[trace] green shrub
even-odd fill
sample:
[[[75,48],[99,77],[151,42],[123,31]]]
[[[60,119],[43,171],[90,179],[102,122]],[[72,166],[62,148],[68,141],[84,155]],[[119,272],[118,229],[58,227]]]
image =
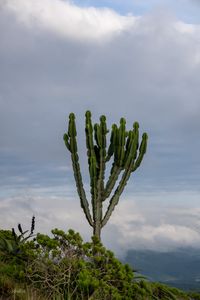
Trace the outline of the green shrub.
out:
[[[128,265],[124,265],[117,259],[111,251],[106,250],[100,242],[95,238],[89,243],[83,243],[82,239],[79,234],[70,229],[67,233],[57,229],[52,230],[53,237],[41,234],[37,235],[35,243],[35,252],[37,253],[34,258],[28,262],[26,275],[31,285],[44,291],[48,291],[48,297],[52,297],[55,295],[67,295],[73,299],[77,297],[80,299],[89,299],[86,297],[93,297],[93,299],[131,299],[133,293],[134,273]]]
[[[5,257],[0,259],[0,295],[3,295],[11,299],[16,291],[15,299],[25,300],[29,299],[76,300],[163,300],[196,300],[200,299],[199,294],[187,294],[177,289],[169,287],[159,283],[150,283],[141,276],[137,276],[136,272],[127,264],[123,264],[116,258],[112,252],[108,250],[101,244],[97,238],[93,237],[91,242],[84,243],[80,235],[72,230],[69,230],[66,234],[63,230],[53,229],[51,238],[50,236],[38,233],[34,240],[30,241],[27,240],[20,244],[19,249],[21,251],[11,252],[6,246],[2,251]],[[9,240],[14,237],[12,231],[4,231],[0,230],[0,237]]]

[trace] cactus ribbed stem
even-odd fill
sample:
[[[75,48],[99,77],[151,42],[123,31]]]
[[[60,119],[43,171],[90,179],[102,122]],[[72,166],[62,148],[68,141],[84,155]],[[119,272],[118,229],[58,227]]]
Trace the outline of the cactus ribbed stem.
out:
[[[129,168],[125,170],[121,180],[118,187],[117,188],[114,194],[110,200],[110,202],[108,208],[104,217],[101,224],[103,228],[104,225],[105,226],[109,219],[111,215],[114,210],[115,207],[118,203],[120,197],[126,185],[131,173],[131,168]]]
[[[96,168],[97,164],[95,151],[94,147],[93,134],[93,127],[91,119],[91,115],[90,111],[87,111],[85,115],[86,119],[85,127],[86,139],[86,143],[88,159],[89,169],[90,177],[91,197],[92,206],[93,214],[93,222],[95,223],[97,207],[97,200],[96,202],[97,194],[97,170]]]
[[[108,208],[104,217],[102,221],[102,227],[105,226],[109,219],[115,207],[118,203],[120,197],[124,189],[131,174],[133,166],[134,160],[134,155],[133,149],[134,151],[134,141],[132,141],[132,145],[131,150],[129,154],[130,158],[129,164],[125,170],[117,188],[114,193],[114,194],[110,200],[110,202]]]
[[[121,167],[114,165],[113,168],[112,172],[110,176],[106,185],[105,190],[103,196],[103,201],[105,201],[110,195],[115,185],[122,170],[122,167]]]
[[[70,114],[69,119],[69,127],[68,134],[65,134],[64,137],[65,144],[66,144],[71,153],[71,157],[74,175],[77,189],[80,200],[81,206],[83,210],[90,225],[93,226],[93,223],[91,215],[89,209],[89,205],[86,196],[82,181],[82,179],[79,162],[79,158],[77,152],[76,131],[75,118],[74,114]]]
[[[69,116],[69,120],[68,133],[63,134],[66,147],[71,153],[72,164],[78,193],[80,198],[81,205],[89,223],[93,228],[93,234],[100,239],[102,227],[106,225],[115,207],[118,203],[120,197],[130,177],[131,173],[135,171],[140,165],[146,152],[147,144],[147,135],[145,132],[142,137],[142,141],[139,147],[139,124],[135,122],[132,130],[126,132],[126,120],[121,118],[119,127],[115,124],[112,125],[110,144],[107,152],[106,147],[106,136],[108,132],[106,122],[106,116],[100,116],[100,123],[93,126],[92,124],[90,111],[87,111],[85,115],[86,119],[85,126],[87,152],[90,178],[92,212],[92,216],[91,216],[88,203],[82,181],[82,178],[80,170],[79,159],[77,151],[75,116],[72,112]],[[109,205],[105,214],[104,217],[102,212],[103,206],[103,201],[109,198],[114,187],[122,171],[123,173],[120,181],[113,195],[110,200]],[[113,162],[109,178],[105,186],[104,185],[106,163],[110,160],[113,155]],[[138,146],[139,148],[139,154],[138,153]]]

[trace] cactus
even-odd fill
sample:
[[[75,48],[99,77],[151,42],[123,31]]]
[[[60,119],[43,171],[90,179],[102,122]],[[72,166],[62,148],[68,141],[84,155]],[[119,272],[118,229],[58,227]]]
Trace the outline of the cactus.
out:
[[[113,123],[110,138],[110,144],[107,151],[107,135],[109,131],[107,128],[105,115],[100,117],[100,123],[93,126],[91,118],[91,112],[87,111],[85,115],[85,126],[86,142],[90,180],[90,185],[92,212],[90,212],[89,205],[83,185],[79,161],[76,137],[77,136],[75,120],[75,116],[72,112],[69,116],[68,132],[64,134],[64,141],[67,148],[71,153],[71,157],[75,180],[78,193],[80,200],[81,206],[89,223],[93,228],[93,235],[97,237],[100,241],[101,235],[101,230],[107,223],[114,209],[117,204],[131,174],[140,166],[147,148],[147,141],[148,137],[145,132],[142,136],[142,140],[139,146],[139,124],[135,122],[132,130],[126,131],[126,120],[121,118],[119,127]],[[103,216],[103,202],[110,197],[111,193],[115,186],[121,173],[122,174],[121,179],[112,196],[110,199],[107,210]],[[106,184],[104,184],[106,164],[113,156],[113,162],[108,180]]]

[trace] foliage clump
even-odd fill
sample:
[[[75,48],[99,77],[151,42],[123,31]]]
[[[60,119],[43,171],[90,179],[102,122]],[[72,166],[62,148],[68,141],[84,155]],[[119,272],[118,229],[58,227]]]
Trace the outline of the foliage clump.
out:
[[[51,236],[39,233],[30,241],[26,240],[18,244],[18,252],[10,252],[9,248],[4,247],[0,247],[0,296],[7,297],[4,299],[18,299],[22,300],[31,299],[84,300],[160,300],[185,300],[199,299],[200,295],[196,294],[189,296],[185,293],[177,289],[168,287],[160,283],[152,283],[137,275],[135,271],[127,264],[123,264],[117,259],[113,253],[105,248],[96,237],[92,238],[91,242],[84,243],[79,233],[70,230],[66,232],[58,229],[54,229]],[[2,240],[6,240],[13,244],[16,238],[11,230],[0,230],[0,245],[2,245]]]
[[[82,239],[79,234],[70,229],[67,234],[63,230],[52,229],[53,238],[46,235],[38,234],[35,243],[37,255],[29,264],[27,270],[27,277],[33,286],[41,289],[45,292],[48,287],[48,292],[51,297],[56,294],[66,295],[72,299],[131,299],[133,292],[134,273],[128,265],[124,265],[117,259],[111,251],[106,250],[97,238],[93,237],[91,243],[83,243]]]

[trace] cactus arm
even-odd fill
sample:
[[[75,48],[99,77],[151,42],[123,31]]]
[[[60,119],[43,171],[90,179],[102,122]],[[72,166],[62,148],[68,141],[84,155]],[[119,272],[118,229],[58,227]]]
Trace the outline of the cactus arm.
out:
[[[114,148],[116,143],[117,131],[117,126],[118,125],[114,124],[113,123],[112,128],[110,140],[110,144],[108,149],[108,153],[106,158],[106,162],[109,161],[112,156],[114,152]]]
[[[131,159],[135,160],[137,157],[137,153],[139,145],[139,125],[136,121],[133,125],[133,130],[130,130],[128,134],[128,137],[126,145],[126,150],[124,160],[124,168],[126,169],[129,165]]]
[[[99,196],[101,200],[102,198],[102,194],[104,190],[104,180],[105,176],[106,160],[106,135],[108,132],[106,122],[106,118],[105,116],[101,116],[100,119],[100,126],[95,127],[98,129],[99,127],[99,134],[97,135],[97,139],[99,148],[99,166],[98,185],[98,198]],[[98,132],[98,130],[96,131]]]
[[[132,162],[131,162],[128,168],[125,170],[121,180],[114,194],[110,200],[110,202],[108,208],[104,217],[102,221],[102,227],[105,226],[109,219],[115,207],[118,203],[120,196],[122,193],[126,185],[131,173],[132,166]]]
[[[106,185],[103,195],[103,201],[105,201],[110,195],[117,181],[122,170],[122,167],[116,166],[114,162],[113,164],[110,176]]]
[[[142,140],[139,151],[139,155],[132,169],[132,172],[136,170],[140,165],[143,159],[145,152],[146,154],[147,147],[147,143],[148,137],[147,133],[144,133],[142,137]]]
[[[93,224],[91,216],[89,209],[89,205],[88,203],[83,185],[82,179],[79,162],[79,158],[77,152],[76,131],[75,118],[74,114],[71,113],[69,116],[69,121],[68,134],[65,134],[64,137],[65,144],[68,149],[71,153],[72,165],[77,189],[80,199],[81,206],[83,210],[90,225],[93,226]]]
[[[136,169],[140,164],[146,151],[147,145],[147,134],[145,133],[143,134],[142,141],[140,146],[139,153],[138,157],[136,161],[135,161],[137,154],[138,144],[138,137],[139,139],[138,128],[137,123],[135,127],[134,125],[134,130],[131,132],[129,132],[129,141],[126,142],[130,144],[128,145],[127,146],[127,150],[125,154],[126,159],[125,164],[126,167],[121,180],[113,196],[110,200],[110,202],[106,213],[102,221],[102,227],[105,226],[109,219],[115,207],[118,203],[120,196],[122,193],[132,172],[136,170]]]
[[[101,227],[102,217],[102,197],[104,189],[105,168],[106,164],[106,135],[108,132],[106,122],[106,117],[101,115],[100,120],[100,124],[95,124],[94,129],[95,133],[95,137],[96,143],[95,150],[98,155],[97,156],[98,163],[97,184],[97,192],[96,205],[96,209],[94,212],[94,235],[100,238]]]
[[[135,138],[134,140],[134,135],[132,131],[130,132],[129,133],[129,138],[127,141],[127,145],[126,150],[125,157],[127,156],[126,162],[125,163],[127,166],[124,172],[121,180],[113,196],[110,200],[110,202],[106,213],[102,221],[102,227],[105,226],[109,219],[116,205],[118,204],[119,198],[125,187],[130,176],[133,165],[134,158],[135,154],[135,150],[137,142]]]
[[[108,150],[108,155],[107,160],[111,157],[114,152],[114,160],[110,175],[110,176],[106,185],[106,186],[103,197],[103,201],[105,201],[110,195],[117,181],[120,174],[123,169],[123,162],[125,154],[124,145],[125,147],[126,137],[126,122],[124,118],[121,118],[120,123],[120,125],[119,130],[115,124],[113,124],[110,142],[110,146]]]
[[[66,132],[63,136],[63,138],[65,145],[70,152],[71,152],[70,144],[69,141],[69,137],[67,133]]]
[[[106,147],[106,135],[108,132],[106,122],[106,118],[105,116],[101,116],[100,119],[100,125],[96,124],[95,129],[96,134],[95,135],[97,144],[99,148],[99,171],[97,185],[98,196],[97,201],[98,209],[97,214],[97,218],[101,223],[102,219],[102,203],[104,188],[105,169],[106,167],[106,154],[107,156]]]
[[[117,163],[116,151],[115,150],[117,146],[118,134],[118,129],[116,124],[113,124],[112,126],[112,130],[110,140],[110,144],[108,149],[108,153],[106,158],[106,162],[109,161],[113,154],[114,154],[114,161],[111,169],[109,178],[106,184],[106,186],[103,195],[103,201],[104,201],[109,197],[112,190],[115,185],[120,173],[122,169]]]
[[[81,206],[83,210],[90,225],[93,226],[92,218],[89,209],[89,205],[87,200],[86,197],[85,191],[83,186],[81,173],[80,170],[80,166],[78,160],[79,160],[78,155],[79,154],[73,154],[71,155],[73,168],[74,174],[75,179],[76,183],[77,190],[80,198]]]
[[[95,219],[97,208],[97,166],[98,164],[96,155],[95,150],[93,139],[93,127],[91,119],[91,113],[90,111],[86,111],[85,118],[85,126],[86,142],[87,152],[89,168],[90,178],[90,185],[91,189],[90,190],[91,194],[91,198],[93,214],[93,220],[95,223]]]
[[[124,118],[121,118],[120,122],[119,133],[119,146],[117,150],[118,150],[118,163],[121,167],[123,164],[123,163],[125,152],[124,148],[126,140],[126,122]]]

